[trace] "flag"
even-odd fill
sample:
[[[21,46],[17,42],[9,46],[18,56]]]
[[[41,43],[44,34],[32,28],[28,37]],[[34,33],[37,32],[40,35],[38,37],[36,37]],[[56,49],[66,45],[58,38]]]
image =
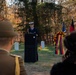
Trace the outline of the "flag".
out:
[[[66,32],[66,28],[64,22],[62,24],[62,32]]]
[[[74,31],[74,22],[72,18],[72,22],[70,28],[70,32]]]

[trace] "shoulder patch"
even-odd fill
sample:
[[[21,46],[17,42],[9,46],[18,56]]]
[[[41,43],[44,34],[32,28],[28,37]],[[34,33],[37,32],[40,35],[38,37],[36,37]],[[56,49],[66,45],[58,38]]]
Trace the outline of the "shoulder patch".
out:
[[[21,57],[21,56],[13,54],[10,54],[11,56],[15,57],[18,56],[16,57]]]

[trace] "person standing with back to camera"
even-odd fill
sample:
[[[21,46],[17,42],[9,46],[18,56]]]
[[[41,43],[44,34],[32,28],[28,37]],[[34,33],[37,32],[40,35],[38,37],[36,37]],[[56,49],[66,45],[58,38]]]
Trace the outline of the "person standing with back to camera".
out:
[[[11,23],[10,22],[10,21],[3,19],[5,20],[0,20],[0,75],[27,75],[25,69],[22,58],[20,56],[16,55],[10,54],[10,52],[15,40],[15,38],[17,35],[16,31],[15,33]]]
[[[53,66],[50,72],[50,75],[76,75],[76,31],[73,31],[70,35],[66,36],[64,40],[64,45],[67,49],[67,50],[64,56],[63,57],[63,61],[58,63]]]

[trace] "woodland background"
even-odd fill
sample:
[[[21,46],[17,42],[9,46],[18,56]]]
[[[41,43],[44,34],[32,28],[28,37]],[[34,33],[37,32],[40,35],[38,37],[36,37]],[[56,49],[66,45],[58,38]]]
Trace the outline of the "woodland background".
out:
[[[0,0],[0,18],[4,18],[2,17],[9,19],[13,24],[13,26],[16,32],[17,31],[19,34],[18,39],[16,39],[20,42],[24,42],[24,34],[25,34],[28,27],[29,27],[29,23],[30,21],[34,21],[35,25],[35,27],[37,27],[39,31],[40,36],[39,37],[39,43],[42,39],[43,40],[48,44],[52,44],[53,42],[53,36],[58,32],[62,31],[62,23],[64,22],[66,29],[66,34],[69,34],[69,28],[71,24],[72,19],[73,17],[74,22],[76,21],[76,0],[50,0],[54,2],[43,2],[43,0],[41,0],[41,2],[36,1],[38,0],[31,0],[31,2],[28,1],[30,0],[11,0],[10,5],[9,2],[8,4],[9,0]],[[74,23],[75,25],[76,23]]]

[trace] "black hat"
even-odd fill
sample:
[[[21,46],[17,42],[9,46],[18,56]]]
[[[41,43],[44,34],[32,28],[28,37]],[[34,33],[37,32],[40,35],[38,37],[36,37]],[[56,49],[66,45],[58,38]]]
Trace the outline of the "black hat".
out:
[[[64,40],[64,46],[70,51],[76,53],[76,31],[73,31],[70,35],[66,36]]]

